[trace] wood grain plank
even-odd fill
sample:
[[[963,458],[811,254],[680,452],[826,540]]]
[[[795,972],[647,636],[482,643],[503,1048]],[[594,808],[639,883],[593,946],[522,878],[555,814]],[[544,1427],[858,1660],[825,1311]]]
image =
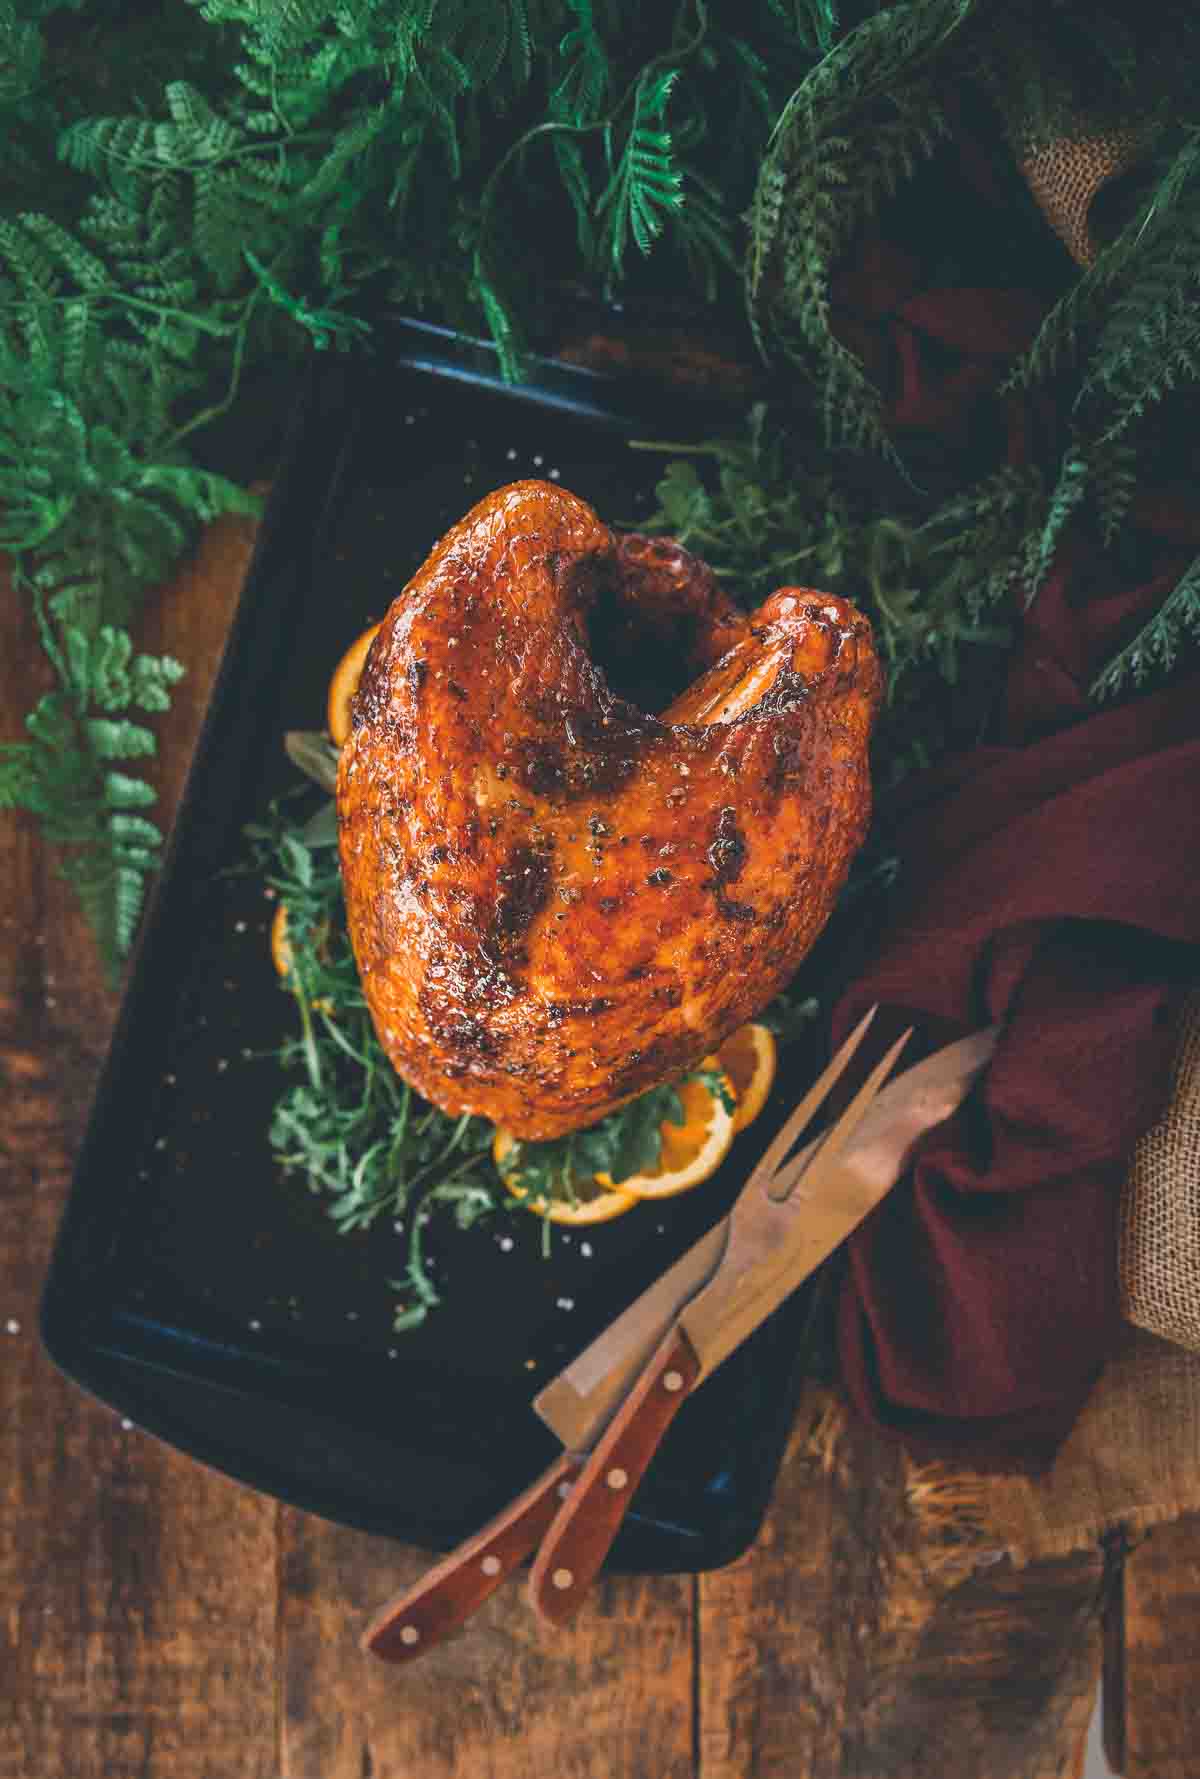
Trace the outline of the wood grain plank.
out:
[[[898,1449],[830,1407],[828,1398],[815,1391],[806,1396],[757,1550],[728,1569],[699,1579],[700,1779],[749,1779],[787,1773],[789,1779],[923,1779],[940,1772],[986,1779],[1057,1779],[1079,1772],[1098,1677],[1101,1559],[1098,1552],[1016,1571],[1006,1561],[994,1562],[983,1532],[957,1514],[952,1492],[940,1500],[914,1499],[910,1470]]]
[[[82,1395],[54,1370],[35,1339],[37,1297],[119,996],[102,978],[90,935],[28,818],[11,815],[0,824],[0,1087],[6,1110],[0,1142],[0,1303],[5,1327],[0,1398],[0,1585],[5,1603],[0,1701],[0,1773],[18,1779],[70,1773],[72,1779],[270,1779],[277,1769],[274,1689],[275,1507],[173,1453]],[[160,821],[171,819],[252,535],[245,524],[214,527],[185,573],[164,592],[141,645],[155,647],[164,633],[191,669],[187,693],[162,728]],[[0,711],[11,738],[47,677],[27,613],[6,585],[0,589]]]
[[[540,1626],[517,1577],[489,1601],[462,1634],[399,1671],[358,1652],[355,1639],[371,1613],[392,1591],[415,1584],[432,1560],[430,1555],[329,1525],[289,1510],[284,1513],[281,1634],[283,1704],[281,1779],[446,1779],[453,1774],[478,1779],[527,1779],[532,1773],[562,1779],[692,1779],[693,1581],[685,1577],[602,1579],[569,1628],[556,1632]]]
[[[1196,1734],[1196,1692],[1200,1661],[1200,1516],[1192,1515],[1155,1528],[1126,1556],[1121,1619],[1122,1668],[1116,1714],[1123,1723],[1123,1750],[1114,1746],[1113,1754],[1124,1754],[1121,1769],[1127,1779],[1199,1779],[1200,1751]],[[1106,1672],[1106,1686],[1116,1677]]]

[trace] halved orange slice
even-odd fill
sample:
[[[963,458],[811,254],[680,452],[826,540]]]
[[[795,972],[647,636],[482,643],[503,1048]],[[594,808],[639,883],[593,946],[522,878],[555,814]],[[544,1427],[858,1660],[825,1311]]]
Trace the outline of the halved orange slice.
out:
[[[777,1048],[774,1034],[763,1024],[752,1022],[741,1025],[719,1048],[716,1056],[732,1082],[737,1098],[737,1107],[733,1117],[733,1130],[735,1135],[752,1123],[762,1110],[774,1082],[777,1064]]]
[[[279,902],[270,925],[269,936],[270,955],[275,968],[281,978],[286,979],[290,974],[293,962],[293,952],[287,932],[288,910],[285,903]]]
[[[595,1224],[611,1220],[631,1209],[639,1202],[636,1196],[624,1188],[602,1185],[600,1175],[591,1181],[580,1182],[576,1189],[576,1202],[554,1201],[548,1205],[544,1198],[529,1199],[527,1192],[506,1173],[504,1163],[516,1140],[506,1131],[497,1127],[493,1141],[492,1151],[497,1170],[508,1191],[528,1209],[556,1223],[575,1226]]]
[[[269,931],[269,944],[272,961],[285,986],[296,993],[298,984],[292,976],[294,953],[288,930],[288,909],[286,903],[280,902],[272,919]],[[318,955],[324,955],[324,947],[328,934],[327,926],[323,921],[314,934]],[[329,999],[322,997],[313,1001],[313,1006],[319,1010],[332,1011],[332,1003]]]
[[[680,1193],[710,1178],[730,1150],[735,1128],[734,1115],[703,1078],[684,1081],[677,1089],[686,1115],[682,1126],[665,1119],[660,1127],[662,1143],[658,1166],[621,1181],[617,1188],[606,1174],[597,1174],[596,1179],[605,1188],[632,1193],[637,1199],[661,1199]],[[721,1077],[728,1099],[735,1100],[733,1085],[717,1057],[711,1055],[698,1066]]]
[[[371,645],[381,626],[376,624],[363,632],[342,656],[330,681],[327,700],[327,727],[330,736],[336,746],[341,747],[348,738],[351,730],[351,705]]]

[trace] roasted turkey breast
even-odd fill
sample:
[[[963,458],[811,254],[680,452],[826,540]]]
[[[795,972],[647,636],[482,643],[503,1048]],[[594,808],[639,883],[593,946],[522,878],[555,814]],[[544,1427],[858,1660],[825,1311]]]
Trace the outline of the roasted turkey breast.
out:
[[[350,935],[378,1037],[399,1073],[445,1111],[480,1113],[523,1138],[548,1138],[594,1122],[634,1096],[686,1070],[787,983],[827,920],[869,819],[868,741],[882,682],[867,620],[842,598],[784,588],[746,617],[700,561],[666,540],[615,536],[588,505],[557,485],[527,480],[491,493],[446,535],[389,610],[363,672],[338,776],[340,849]],[[663,681],[684,688],[663,702]]]

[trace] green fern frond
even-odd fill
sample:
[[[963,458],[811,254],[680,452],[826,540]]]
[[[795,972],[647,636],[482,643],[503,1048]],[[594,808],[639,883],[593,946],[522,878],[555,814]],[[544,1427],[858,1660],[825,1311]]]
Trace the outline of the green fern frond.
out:
[[[566,0],[567,10],[577,20],[560,41],[557,54],[564,65],[559,80],[550,95],[550,114],[565,122],[590,124],[602,117],[611,95],[612,65],[611,56],[597,28],[592,0]]]
[[[35,94],[41,81],[44,57],[43,39],[35,19],[21,18],[12,0],[3,0],[0,4],[0,112],[7,110],[14,111]]]
[[[761,168],[751,213],[745,284],[747,309],[761,349],[768,355],[772,344],[807,371],[816,386],[827,439],[895,456],[881,422],[881,400],[859,360],[834,336],[831,325],[831,279],[835,260],[852,234],[931,155],[948,128],[935,81],[912,79],[895,87],[869,116],[870,137],[879,154],[862,155],[855,137],[830,127],[840,109],[828,100],[832,65],[855,68],[876,37],[854,33],[813,73],[786,107]],[[861,99],[875,90],[864,67],[855,83]]]
[[[986,612],[1007,604],[1019,578],[1023,542],[1042,521],[1045,505],[1044,481],[1036,468],[1014,469],[1006,467],[948,499],[918,528],[914,553],[927,564],[932,582],[937,588],[936,604],[943,608],[961,607],[972,622],[980,622]]]
[[[835,0],[790,0],[769,0],[770,9],[787,24],[801,42],[816,54],[825,55],[831,50],[838,36],[840,24],[838,7]]]
[[[145,726],[128,720],[115,721],[111,719],[92,718],[85,720],[83,727],[88,746],[98,761],[125,760],[153,755],[156,751],[155,737]],[[141,786],[139,793],[143,802],[153,801],[153,795],[144,795],[150,788],[141,785],[141,781],[134,781]]]
[[[1091,696],[1098,699],[1110,698],[1132,686],[1138,689],[1150,679],[1170,672],[1177,663],[1182,648],[1189,639],[1193,644],[1200,641],[1200,558],[1196,558],[1188,568],[1164,603],[1154,615],[1106,666],[1091,687]]]
[[[32,743],[0,743],[0,810],[31,809],[37,795],[38,781],[36,751]]]
[[[1082,504],[1089,487],[1090,464],[1075,446],[1064,457],[1057,481],[1050,495],[1047,512],[1041,528],[1027,539],[1023,552],[1022,571],[1026,606],[1032,604],[1050,572],[1062,536],[1070,520]]]
[[[596,242],[592,216],[592,194],[585,157],[579,142],[571,135],[557,133],[553,139],[553,147],[561,180],[572,206],[575,218],[579,252],[586,263],[591,263],[596,257]]]
[[[526,0],[506,0],[506,9],[508,13],[508,38],[513,86],[520,90],[530,77],[533,51],[533,40],[529,22]],[[473,65],[469,71],[469,85],[483,84],[485,76]]]
[[[1107,549],[1114,544],[1129,515],[1136,489],[1137,445],[1135,440],[1124,436],[1103,446],[1097,446],[1092,453],[1091,485],[1103,543]]]
[[[666,106],[678,77],[678,70],[666,69],[639,80],[635,94],[631,124],[610,180],[596,206],[601,232],[601,253],[610,281],[620,277],[630,237],[644,255],[649,253],[669,214],[683,208],[683,176],[674,159],[671,136],[664,123]]]
[[[795,110],[819,115],[823,129],[841,128],[843,121],[878,97],[887,97],[901,87],[913,85],[913,75],[933,62],[960,33],[981,7],[981,0],[907,0],[906,4],[892,5],[865,19],[824,54],[781,113],[775,136],[785,135],[793,128]]]
[[[733,223],[725,207],[720,190],[694,167],[681,167],[683,203],[671,216],[672,233],[679,242],[688,268],[690,285],[710,303],[717,299],[721,269],[735,273],[739,267],[739,257],[733,231]]]
[[[157,797],[153,787],[114,764],[154,753],[153,735],[140,724],[81,717],[79,685],[44,696],[26,720],[32,742],[0,748],[0,805],[27,808],[40,818],[46,837],[61,851],[60,870],[73,887],[95,933],[102,958],[113,976],[132,941],[149,874],[157,865],[163,837],[156,825],[137,812],[152,806]]]
[[[502,299],[496,286],[483,270],[482,262],[477,262],[474,296],[482,309],[496,347],[502,374],[507,381],[520,382],[523,354],[515,316]]]
[[[292,294],[270,268],[263,264],[248,247],[243,247],[243,254],[263,289],[274,303],[309,334],[315,347],[323,351],[331,344],[343,345],[353,338],[366,339],[370,334],[370,325],[360,318],[329,308],[312,308],[301,298]]]

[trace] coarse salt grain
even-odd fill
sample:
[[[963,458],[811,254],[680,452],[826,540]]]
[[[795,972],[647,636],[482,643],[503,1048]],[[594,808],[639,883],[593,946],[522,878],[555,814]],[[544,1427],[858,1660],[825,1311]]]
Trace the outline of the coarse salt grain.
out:
[[[21,1328],[20,1322],[15,1318],[9,1318],[6,1323],[6,1330],[8,1334],[15,1335],[19,1333]]]

